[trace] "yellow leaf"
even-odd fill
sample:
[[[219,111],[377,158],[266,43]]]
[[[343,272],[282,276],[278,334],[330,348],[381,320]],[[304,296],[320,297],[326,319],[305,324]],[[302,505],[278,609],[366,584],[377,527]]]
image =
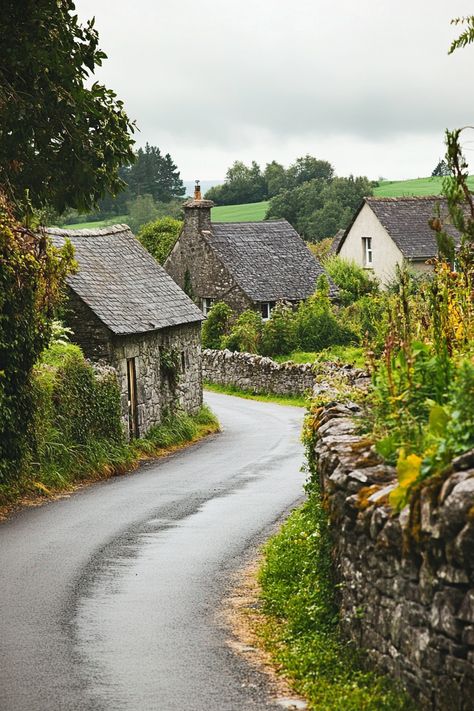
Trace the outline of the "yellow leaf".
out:
[[[419,477],[422,460],[422,458],[416,454],[412,454],[405,458],[403,450],[401,450],[397,464],[397,474],[400,486],[406,489],[414,483]]]

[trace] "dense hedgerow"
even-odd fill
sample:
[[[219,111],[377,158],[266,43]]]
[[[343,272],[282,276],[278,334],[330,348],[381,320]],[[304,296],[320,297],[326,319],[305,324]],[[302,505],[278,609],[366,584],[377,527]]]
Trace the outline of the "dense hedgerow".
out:
[[[5,484],[17,478],[31,437],[32,420],[34,413],[34,399],[31,379],[33,365],[49,341],[53,313],[61,298],[61,292],[66,275],[73,266],[72,249],[69,243],[60,251],[49,244],[45,235],[37,234],[22,226],[15,220],[4,198],[0,193],[0,484]]]

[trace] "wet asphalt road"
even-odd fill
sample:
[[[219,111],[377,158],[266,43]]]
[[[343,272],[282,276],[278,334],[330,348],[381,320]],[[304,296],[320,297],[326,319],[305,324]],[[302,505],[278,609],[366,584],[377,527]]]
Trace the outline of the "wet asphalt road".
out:
[[[237,711],[279,709],[269,698],[264,679],[226,646],[228,632],[215,617],[233,575],[266,536],[276,521],[301,498],[304,475],[299,471],[303,457],[300,434],[303,410],[208,393],[205,398],[220,418],[223,432],[173,456],[143,466],[138,472],[89,487],[68,498],[19,513],[0,526],[0,711]]]

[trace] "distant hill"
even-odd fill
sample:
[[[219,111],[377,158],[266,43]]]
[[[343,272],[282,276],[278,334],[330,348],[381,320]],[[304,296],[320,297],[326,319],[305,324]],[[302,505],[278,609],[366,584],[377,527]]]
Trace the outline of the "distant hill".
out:
[[[399,181],[381,181],[379,187],[373,189],[375,197],[394,197],[409,196],[437,195],[441,193],[443,179],[438,177],[428,177],[415,179]],[[474,176],[470,176],[468,180],[469,188],[474,192]]]

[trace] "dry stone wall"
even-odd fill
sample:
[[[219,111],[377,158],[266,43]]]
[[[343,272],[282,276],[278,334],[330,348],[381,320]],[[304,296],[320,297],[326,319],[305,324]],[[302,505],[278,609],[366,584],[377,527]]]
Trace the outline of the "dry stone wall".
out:
[[[282,363],[278,363],[267,357],[249,353],[232,352],[228,350],[217,350],[205,349],[202,354],[203,360],[203,380],[208,382],[226,386],[234,386],[242,390],[254,393],[269,393],[286,396],[291,395],[301,395],[313,389],[316,382],[321,381],[317,387],[321,390],[330,387],[330,383],[333,378],[341,375],[351,384],[358,384],[367,377],[364,371],[350,366],[343,366],[334,363],[304,364],[299,364],[289,361]]]
[[[474,451],[458,457],[444,475],[422,490],[402,513],[396,514],[389,508],[387,497],[395,485],[395,469],[385,464],[374,452],[371,444],[357,433],[363,414],[358,405],[327,406],[318,417],[315,464],[330,517],[336,578],[339,584],[342,625],[345,634],[366,650],[379,669],[401,680],[417,701],[417,708],[441,711],[471,711],[474,707]]]

